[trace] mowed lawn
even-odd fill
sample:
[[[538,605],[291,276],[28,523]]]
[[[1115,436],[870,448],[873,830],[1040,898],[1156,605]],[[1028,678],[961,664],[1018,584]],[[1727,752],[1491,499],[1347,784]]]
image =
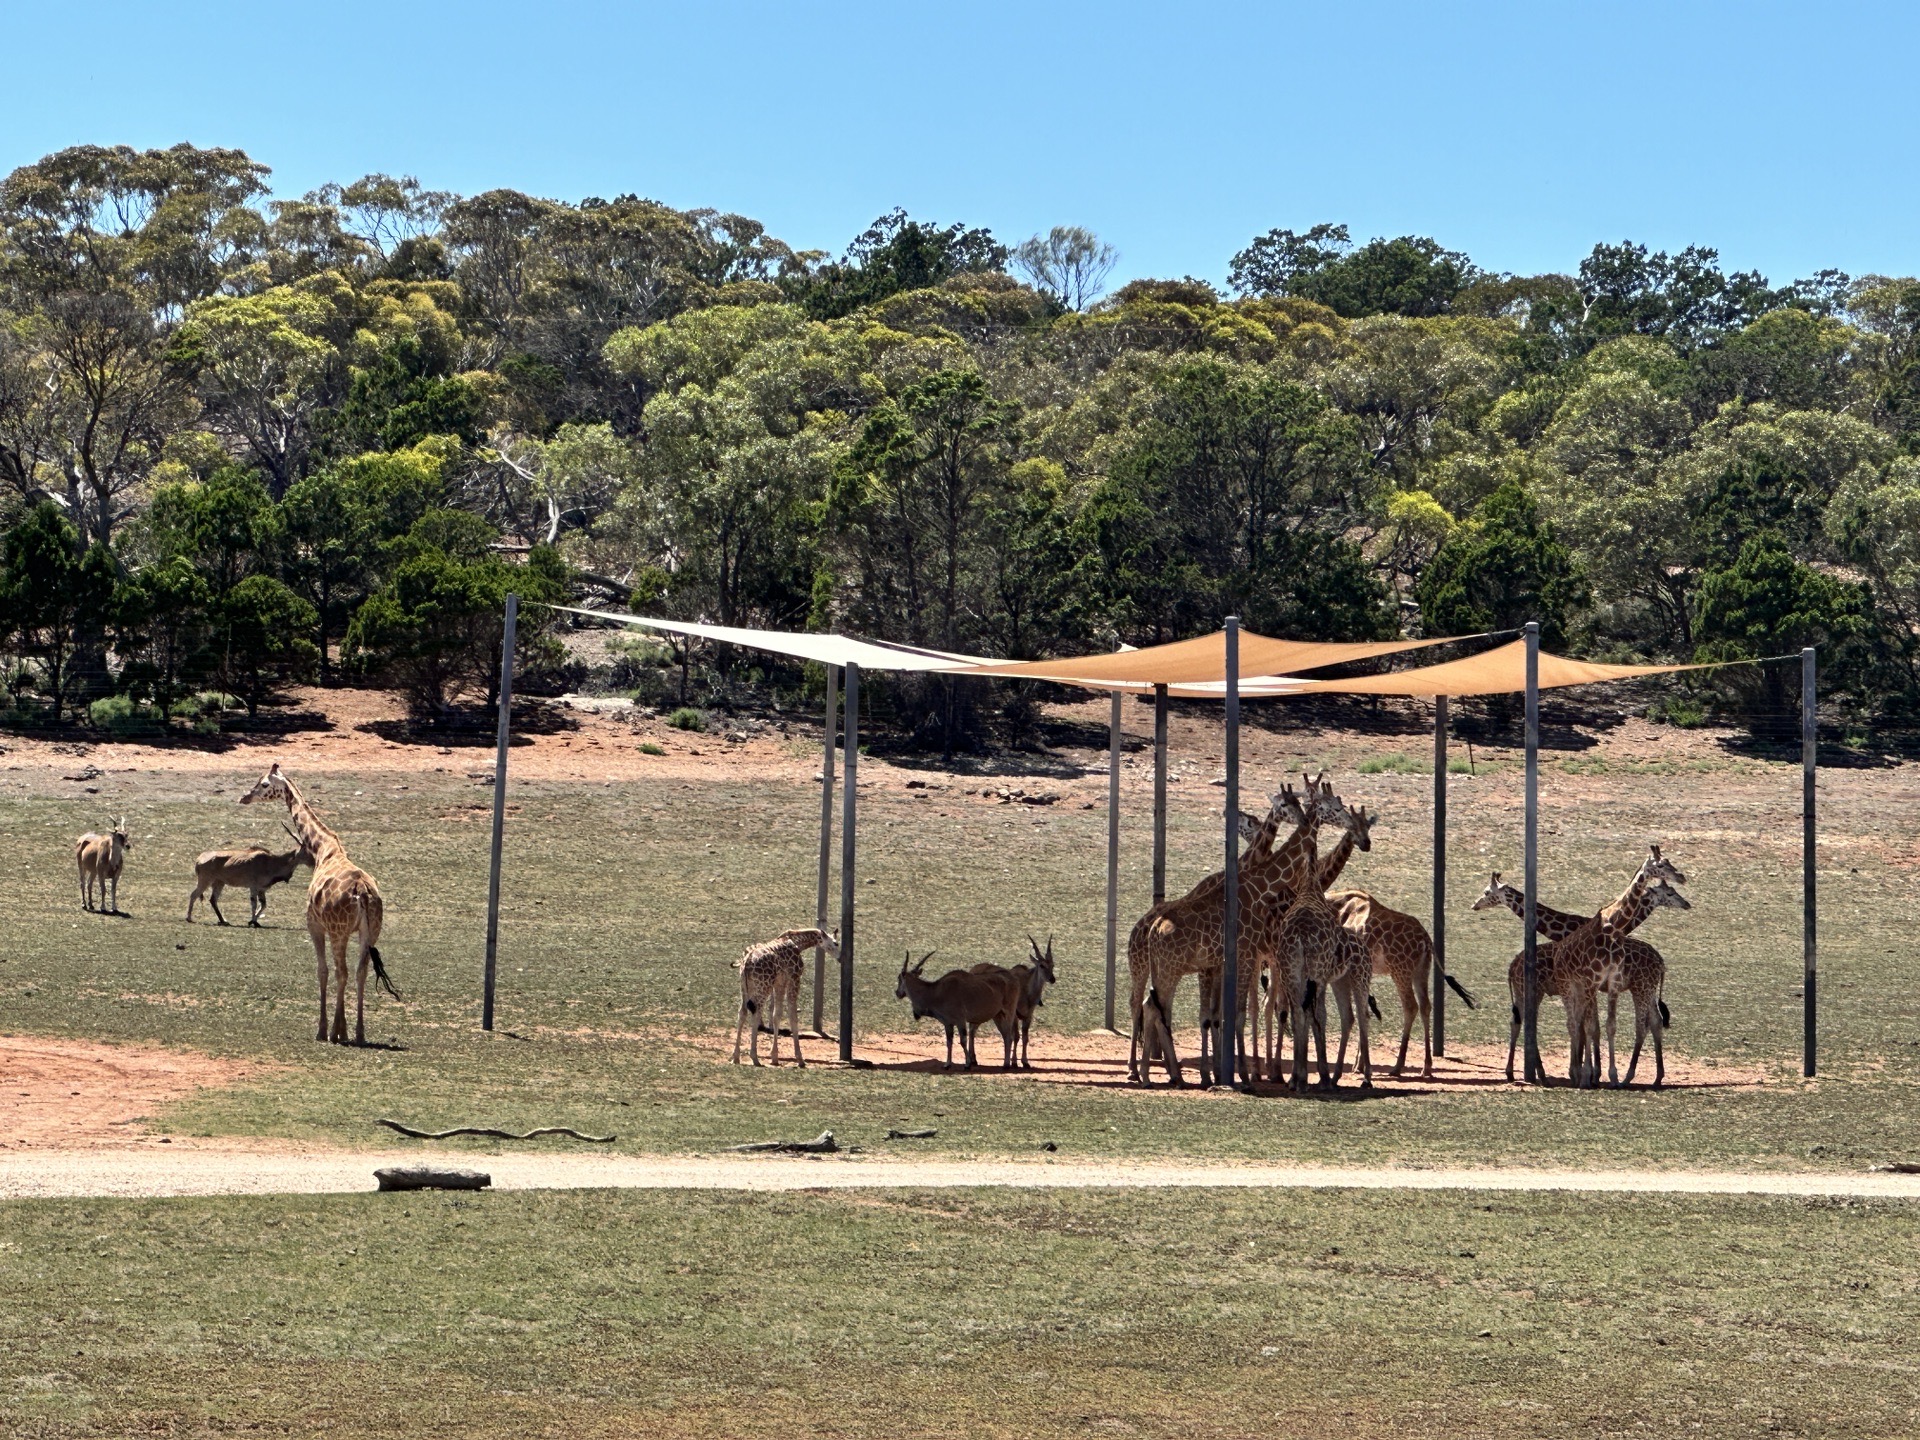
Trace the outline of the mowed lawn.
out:
[[[1645,932],[1668,956],[1673,1050],[1709,1083],[1666,1093],[1526,1091],[1488,1080],[1350,1104],[1033,1083],[997,1075],[732,1068],[712,1040],[731,1033],[741,946],[812,917],[818,788],[716,767],[702,778],[515,782],[502,925],[498,1034],[478,1032],[490,788],[470,777],[482,752],[432,755],[407,768],[296,775],[388,899],[383,950],[406,1003],[370,998],[371,1050],[316,1046],[313,968],[297,885],[275,891],[264,931],[183,921],[194,853],[213,845],[280,835],[272,813],[233,803],[265,765],[265,751],[236,753],[228,770],[124,772],[106,747],[97,796],[45,769],[0,770],[0,869],[11,877],[0,969],[0,1031],[177,1045],[272,1062],[256,1080],[168,1108],[153,1121],[176,1132],[390,1144],[379,1115],[427,1126],[564,1124],[619,1132],[621,1149],[684,1151],[831,1128],[847,1143],[872,1143],[901,1121],[939,1127],[927,1151],[1023,1154],[1048,1141],[1070,1156],[1186,1155],[1358,1162],[1688,1165],[1855,1169],[1910,1153],[1920,1107],[1920,994],[1910,979],[1920,792],[1908,768],[1824,772],[1822,1078],[1801,1082],[1797,768],[1743,758],[1685,765],[1609,761],[1604,749],[1546,766],[1542,897],[1563,906],[1596,907],[1623,886],[1650,838],[1663,840],[1691,877],[1692,914],[1660,913]],[[1036,1057],[1055,1033],[1089,1031],[1102,1021],[1105,780],[1021,782],[1063,794],[1048,808],[993,803],[975,793],[903,788],[906,773],[870,760],[863,770],[857,1033],[909,1028],[892,986],[904,950],[938,950],[934,966],[1022,958],[1028,933],[1054,936],[1062,978],[1041,1012]],[[1519,868],[1519,771],[1498,761],[1453,782],[1450,961],[1482,1008],[1449,1007],[1449,1035],[1488,1054],[1506,1042],[1505,966],[1520,938],[1511,915],[1469,913],[1490,869]],[[1327,764],[1342,794],[1380,811],[1372,854],[1357,858],[1347,878],[1421,916],[1429,906],[1430,778],[1380,767],[1385,741],[1262,736],[1246,782],[1256,796],[1305,764]],[[72,837],[125,810],[136,838],[121,891],[126,920],[81,914],[71,858]],[[1196,754],[1173,791],[1172,883],[1182,889],[1217,864],[1214,769]],[[1146,755],[1127,768],[1122,933],[1144,906],[1150,874]],[[1398,1035],[1392,987],[1381,981],[1377,1055]],[[1541,1012],[1550,1063],[1564,1064],[1561,1010]],[[1182,991],[1180,1043],[1191,1056],[1193,986]]]
[[[878,1192],[849,1195],[577,1193],[9,1203],[0,1254],[0,1427],[35,1437],[254,1433],[345,1436],[1243,1436],[1912,1435],[1920,1421],[1911,1325],[1920,1277],[1920,1208],[1908,1204],[1759,1199],[1336,1192]]]

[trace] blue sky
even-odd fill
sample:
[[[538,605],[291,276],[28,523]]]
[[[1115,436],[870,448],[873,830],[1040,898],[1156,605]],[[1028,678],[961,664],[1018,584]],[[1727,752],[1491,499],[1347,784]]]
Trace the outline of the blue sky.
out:
[[[1920,273],[1920,6],[1864,3],[1188,4],[724,5],[408,3],[110,5],[0,0],[0,28],[12,53],[0,123],[0,167],[79,142],[236,145],[271,166],[281,195],[380,169],[465,193],[502,185],[563,199],[634,191],[680,207],[709,206],[751,214],[792,244],[833,250],[894,204],[926,219],[986,224],[1007,242],[1057,223],[1087,224],[1120,249],[1123,274],[1224,276],[1230,255],[1266,228],[1345,220],[1357,236],[1427,233],[1496,270],[1569,270],[1600,239],[1717,246],[1727,266],[1760,269],[1778,283],[1831,265],[1855,273]]]

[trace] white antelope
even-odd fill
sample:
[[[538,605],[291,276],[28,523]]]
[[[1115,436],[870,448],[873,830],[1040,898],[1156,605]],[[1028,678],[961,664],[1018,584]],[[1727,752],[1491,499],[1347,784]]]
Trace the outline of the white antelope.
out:
[[[126,819],[123,815],[105,835],[88,831],[75,842],[75,854],[84,910],[95,911],[94,884],[99,886],[99,908],[101,913],[120,914],[117,902],[117,882],[123,868],[125,853],[132,846],[126,826]]]

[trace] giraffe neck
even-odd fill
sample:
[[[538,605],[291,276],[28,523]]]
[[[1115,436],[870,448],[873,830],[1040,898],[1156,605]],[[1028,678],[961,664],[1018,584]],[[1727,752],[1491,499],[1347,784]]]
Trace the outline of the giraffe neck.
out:
[[[1309,888],[1309,880],[1316,872],[1317,834],[1320,822],[1316,814],[1310,812],[1284,844],[1275,853],[1260,877],[1263,890],[1297,894],[1304,887]]]
[[[1636,873],[1633,881],[1619,899],[1600,913],[1603,929],[1613,937],[1625,937],[1646,920],[1654,908],[1650,891],[1644,875]]]
[[[1332,852],[1317,867],[1317,887],[1323,893],[1330,889],[1343,871],[1355,847],[1355,834],[1349,829],[1343,831]]]
[[[291,782],[282,777],[282,782],[285,788],[285,798],[291,823],[302,844],[313,858],[316,868],[329,858],[344,855],[344,849],[337,835],[321,821],[299,794]]]
[[[1586,923],[1590,918],[1544,905],[1535,899],[1536,933],[1550,940],[1565,938]],[[1525,923],[1525,900],[1522,892],[1511,886],[1502,886],[1501,897],[1513,914]]]

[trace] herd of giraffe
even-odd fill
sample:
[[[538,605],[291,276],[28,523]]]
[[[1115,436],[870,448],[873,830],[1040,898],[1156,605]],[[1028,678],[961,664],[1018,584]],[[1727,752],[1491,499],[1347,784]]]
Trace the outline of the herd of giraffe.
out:
[[[1420,921],[1361,890],[1332,889],[1353,850],[1370,850],[1373,815],[1335,795],[1324,775],[1275,793],[1265,818],[1241,817],[1241,835],[1249,842],[1238,863],[1239,931],[1232,1025],[1248,1074],[1279,1082],[1286,1075],[1275,1025],[1286,1016],[1293,1034],[1292,1086],[1306,1089],[1310,1036],[1322,1087],[1337,1086],[1355,1025],[1362,1089],[1373,1085],[1369,1021],[1372,977],[1392,979],[1402,1008],[1401,1043],[1392,1074],[1403,1074],[1413,1026],[1422,1027],[1422,1077],[1432,1076],[1432,939]],[[1593,917],[1536,906],[1536,927],[1548,943],[1538,946],[1536,998],[1557,995],[1566,1007],[1570,1042],[1569,1077],[1578,1086],[1598,1083],[1599,996],[1608,996],[1609,1082],[1619,1083],[1613,1052],[1618,998],[1633,996],[1637,1033],[1626,1081],[1631,1084],[1645,1039],[1653,1038],[1657,1087],[1664,1082],[1664,960],[1632,932],[1659,907],[1691,908],[1675,887],[1686,879],[1655,847],[1620,897]],[[1204,1087],[1220,1077],[1219,1053],[1226,1025],[1224,871],[1209,876],[1182,898],[1157,903],[1135,924],[1129,938],[1132,1032],[1127,1076],[1147,1084],[1157,1060],[1173,1085],[1185,1084],[1170,1022],[1174,995],[1186,976],[1197,976],[1200,994],[1199,1079]],[[1524,1005],[1524,951],[1511,966],[1512,1016],[1508,1077]],[[1496,874],[1475,910],[1504,905],[1524,916],[1524,898]],[[1341,1036],[1334,1067],[1327,1067],[1326,998],[1330,991],[1340,1012]],[[1321,831],[1339,832],[1331,852],[1320,855]],[[1443,979],[1471,1007],[1475,1001],[1450,974]]]

